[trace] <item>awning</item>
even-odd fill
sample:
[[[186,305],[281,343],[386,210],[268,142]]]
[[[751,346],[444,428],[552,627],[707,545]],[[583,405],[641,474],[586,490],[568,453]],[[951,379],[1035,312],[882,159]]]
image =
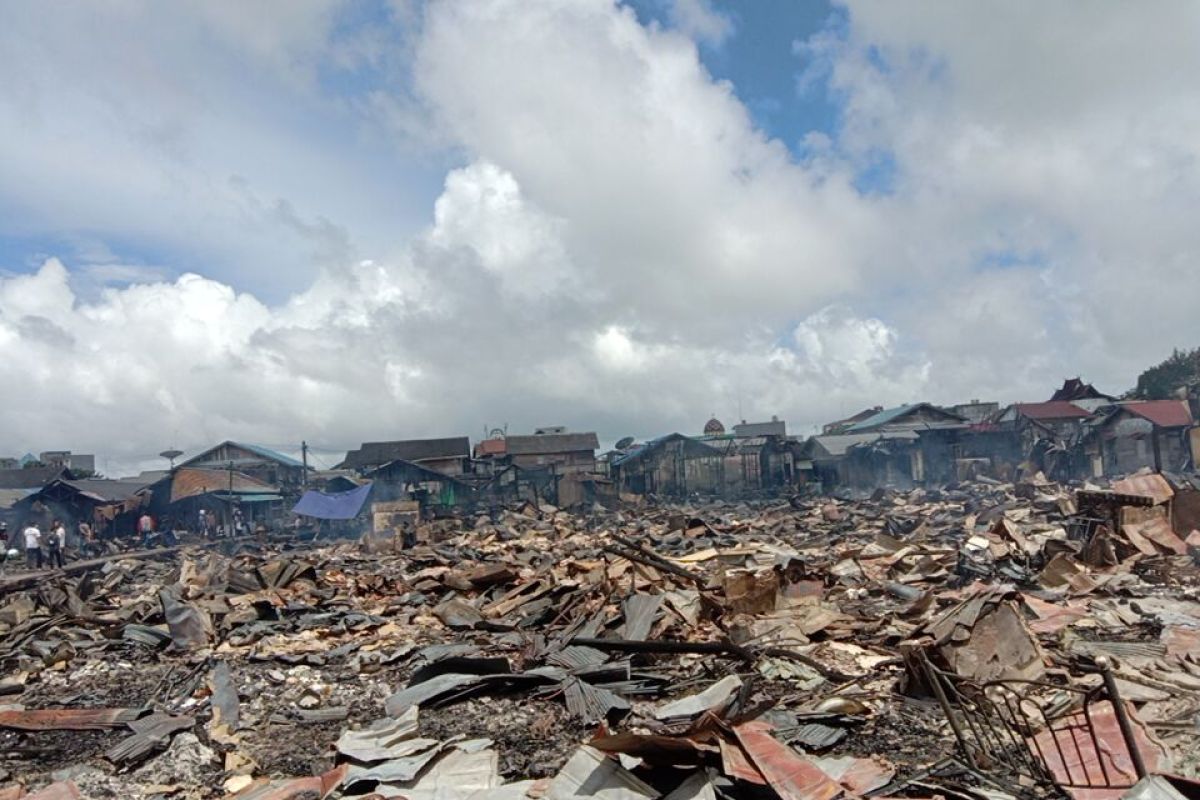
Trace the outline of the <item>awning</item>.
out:
[[[276,494],[242,494],[214,493],[214,497],[220,500],[237,502],[242,503],[262,503],[279,501],[283,499],[282,495]]]
[[[369,483],[349,491],[328,494],[312,490],[305,493],[293,509],[293,513],[318,519],[337,520],[353,519],[358,516],[369,496],[373,484]]]

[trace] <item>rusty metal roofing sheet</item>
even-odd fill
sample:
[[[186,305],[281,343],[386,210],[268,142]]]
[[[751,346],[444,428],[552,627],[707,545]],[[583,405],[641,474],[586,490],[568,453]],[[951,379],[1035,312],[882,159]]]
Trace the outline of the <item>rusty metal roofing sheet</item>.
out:
[[[232,493],[237,494],[260,494],[273,492],[276,487],[236,471],[193,468],[181,468],[175,471],[171,484],[171,503],[188,498],[216,492],[228,493],[232,483]]]
[[[1013,405],[1020,415],[1035,420],[1058,420],[1083,419],[1093,416],[1090,412],[1068,401],[1050,401],[1034,403],[1018,403]]]
[[[771,736],[771,727],[764,723],[755,721],[736,726],[734,732],[749,758],[767,780],[770,785],[783,800],[831,800],[843,794],[842,787],[817,766]]]
[[[1174,496],[1174,490],[1162,475],[1154,473],[1130,476],[1114,482],[1112,486],[1113,491],[1122,494],[1143,496],[1151,498],[1156,505],[1167,502]]]
[[[141,712],[139,709],[111,708],[99,708],[95,709],[53,709],[0,711],[0,728],[30,731],[74,730],[100,730],[121,727],[137,719]]]
[[[1156,400],[1126,403],[1120,407],[1146,419],[1160,427],[1190,427],[1193,423],[1193,419],[1189,408],[1186,402],[1181,400]]]

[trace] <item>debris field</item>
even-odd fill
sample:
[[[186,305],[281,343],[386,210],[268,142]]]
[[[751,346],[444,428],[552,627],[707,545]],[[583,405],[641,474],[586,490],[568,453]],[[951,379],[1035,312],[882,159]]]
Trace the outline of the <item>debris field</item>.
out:
[[[867,499],[795,498],[791,501],[566,511],[530,503],[478,517],[424,524],[416,546],[372,535],[358,541],[185,542],[180,548],[112,555],[88,567],[36,579],[0,578],[0,798],[243,798],[395,797],[464,800],[540,798],[893,797],[998,798],[1070,795],[1085,800],[1121,797],[1143,774],[1200,775],[1200,534],[1174,531],[1153,475],[1130,487],[1063,487],[1038,477],[1024,483],[972,482],[937,491],[877,492]]]

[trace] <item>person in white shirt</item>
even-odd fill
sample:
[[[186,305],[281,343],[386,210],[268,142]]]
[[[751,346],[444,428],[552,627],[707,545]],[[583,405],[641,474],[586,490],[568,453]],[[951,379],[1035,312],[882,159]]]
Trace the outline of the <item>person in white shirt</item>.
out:
[[[25,551],[26,555],[26,567],[29,569],[42,568],[43,564],[43,555],[41,549],[41,533],[35,522],[31,522],[23,531]]]
[[[64,567],[64,562],[63,551],[65,547],[66,537],[66,533],[65,528],[60,520],[55,520],[52,525],[46,539],[49,566],[61,568]]]

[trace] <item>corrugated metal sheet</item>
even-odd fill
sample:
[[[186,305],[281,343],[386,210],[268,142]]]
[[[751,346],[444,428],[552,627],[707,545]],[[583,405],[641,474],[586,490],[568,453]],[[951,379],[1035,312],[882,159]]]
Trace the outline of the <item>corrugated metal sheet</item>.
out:
[[[1190,427],[1193,423],[1193,419],[1186,402],[1181,400],[1158,400],[1127,403],[1122,405],[1123,408],[1147,420],[1160,427]]]
[[[1166,479],[1156,473],[1135,475],[1113,482],[1112,490],[1121,494],[1144,496],[1152,498],[1155,504],[1165,503],[1174,496],[1174,491]]]
[[[467,458],[470,454],[469,437],[444,438],[374,442],[363,443],[360,448],[348,452],[345,458],[337,468],[356,469],[366,469],[380,466],[393,461],[418,462],[424,460],[459,458]]]
[[[549,454],[582,451],[593,451],[599,447],[597,433],[581,433],[508,436],[505,440],[506,449],[509,454],[528,455]]]
[[[211,456],[222,449],[228,447],[237,448],[269,461],[273,461],[289,467],[303,467],[302,463],[296,459],[262,446],[249,443],[237,442],[228,440],[216,446],[208,449],[193,457],[183,462],[183,466],[209,461]],[[220,459],[224,461],[229,459]]]
[[[1017,403],[1012,407],[1021,415],[1028,418],[1041,421],[1052,420],[1061,420],[1084,419],[1092,416],[1088,411],[1068,401],[1050,401],[1035,403]]]
[[[477,457],[488,456],[503,455],[506,451],[506,440],[501,437],[496,439],[486,439],[478,442],[475,449]]]
[[[209,493],[229,493],[232,479],[232,493],[237,494],[273,494],[275,487],[236,471],[231,473],[227,470],[188,468],[181,468],[176,471],[171,483],[171,503]]]
[[[121,727],[136,719],[141,712],[137,709],[111,708],[94,708],[90,709],[56,709],[0,711],[0,728],[5,728],[28,731],[75,730],[73,731],[98,730]]]

